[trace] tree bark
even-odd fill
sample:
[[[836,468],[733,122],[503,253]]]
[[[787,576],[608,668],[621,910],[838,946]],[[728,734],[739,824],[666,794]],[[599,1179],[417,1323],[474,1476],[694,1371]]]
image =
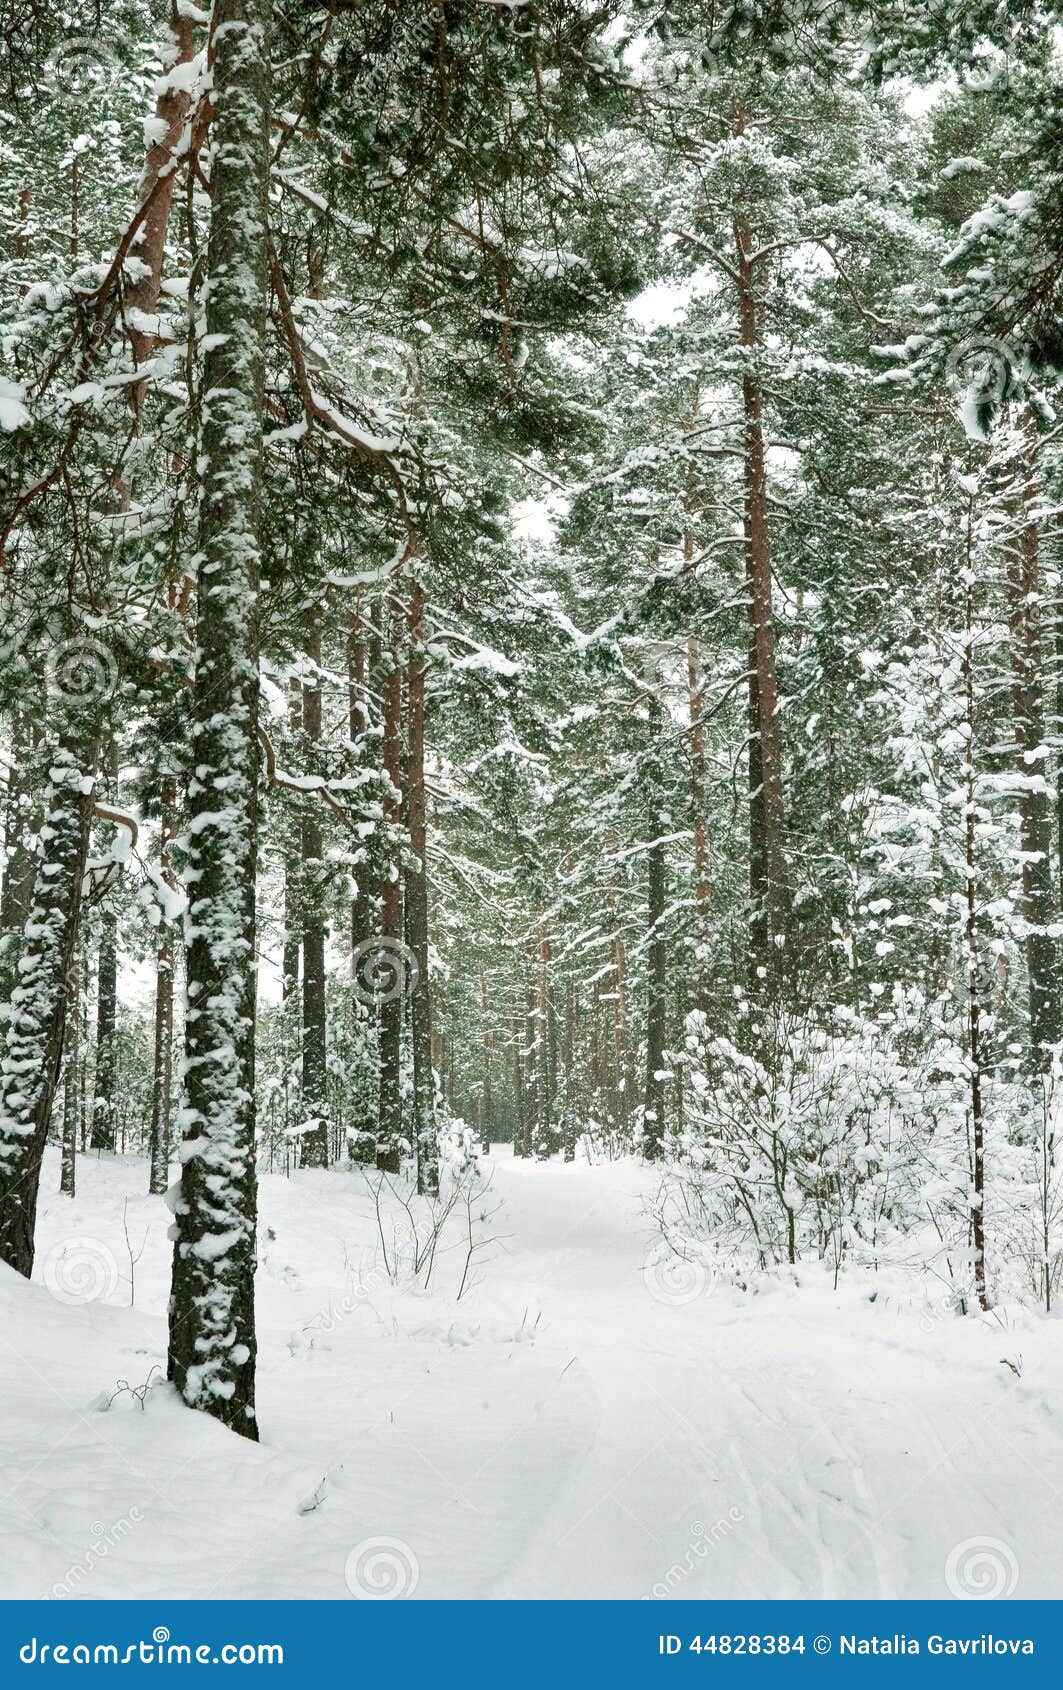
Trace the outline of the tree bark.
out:
[[[650,761],[650,805],[648,817],[650,844],[647,856],[647,906],[648,944],[645,1090],[642,1123],[642,1151],[648,1160],[657,1160],[663,1155],[665,1122],[665,1084],[659,1076],[664,1070],[667,1018],[667,938],[664,927],[666,888],[665,847],[661,837],[665,829],[660,804],[659,740],[662,729],[663,708],[656,696],[649,699]]]
[[[524,1067],[525,1135],[524,1154],[530,1156],[538,1152],[541,1132],[543,1097],[542,1073],[541,1069],[543,1032],[539,1022],[537,991],[533,985],[526,988],[524,1006],[524,1036],[525,1040]],[[533,944],[532,965],[535,966],[535,949]]]
[[[19,977],[18,961],[35,882],[37,861],[29,846],[29,838],[33,828],[33,802],[29,784],[33,764],[34,736],[32,726],[26,713],[17,709],[12,716],[10,762],[4,817],[5,862],[0,890],[0,1003],[8,1004]]]
[[[80,1032],[80,970],[76,951],[67,978],[67,1009],[63,1085],[63,1126],[60,1193],[72,1197],[76,1196],[76,1164],[78,1148],[79,1104],[78,1076]]]
[[[393,595],[389,608],[391,637],[384,705],[383,760],[390,791],[385,806],[385,824],[388,834],[388,866],[382,890],[381,919],[382,961],[387,969],[401,969],[400,953],[403,948],[402,880],[399,865],[398,831],[402,812],[401,731],[402,714],[401,625],[397,599]],[[403,1148],[401,1082],[401,1064],[403,1021],[403,991],[397,974],[379,997],[380,1048],[380,1110],[377,1165],[382,1172],[399,1173]]]
[[[353,1106],[348,1132],[348,1151],[352,1160],[362,1166],[374,1166],[377,1154],[379,1101],[379,1031],[377,1007],[359,987],[359,965],[371,943],[373,911],[373,874],[370,842],[362,842],[354,862],[355,886],[350,909],[350,939],[352,990],[349,1001],[352,1032],[356,1043],[357,1084],[352,1086]],[[370,723],[367,689],[367,646],[362,621],[361,592],[359,588],[347,638],[348,724],[352,759],[356,768],[362,767],[372,743],[366,739]]]
[[[480,976],[481,1034],[483,1058],[482,1106],[480,1122],[480,1142],[483,1153],[488,1155],[494,1136],[494,1103],[492,1079],[492,1044],[489,1022],[489,998],[486,976]]]
[[[144,319],[156,311],[161,289],[166,240],[176,180],[175,159],[190,109],[190,90],[179,82],[170,81],[173,68],[190,63],[196,52],[194,23],[185,10],[172,2],[169,23],[173,51],[155,104],[153,138],[145,158],[138,192],[138,208],[148,203],[148,209],[129,253],[140,268],[125,293],[124,306],[135,361],[139,365],[149,357],[158,341]],[[138,417],[143,400],[144,386],[139,382],[132,393]]]
[[[149,1193],[163,1195],[168,1187],[171,1127],[172,1060],[174,993],[173,989],[174,947],[169,932],[165,929],[156,953],[156,977],[151,1114],[149,1144]],[[171,862],[170,849],[175,830],[176,782],[167,777],[163,794],[160,851],[160,869],[165,882],[172,890],[177,886]]]
[[[34,1257],[34,1230],[41,1166],[62,1059],[71,972],[74,963],[92,811],[91,774],[94,752],[85,752],[81,730],[65,729],[47,759],[48,776],[43,805],[45,852],[35,883],[17,983],[9,1001],[0,1056],[0,1259],[30,1278]]]
[[[745,215],[736,211],[733,221],[740,341],[746,357],[742,386],[744,426],[744,516],[747,606],[750,653],[749,709],[750,713],[750,846],[752,909],[751,938],[752,975],[756,987],[778,983],[783,968],[789,904],[785,848],[781,734],[776,666],[771,553],[761,384],[754,362],[760,341],[752,231]],[[739,107],[734,125],[736,134],[744,133],[744,115]]]
[[[965,937],[967,978],[972,1179],[970,1215],[976,1297],[983,1311],[989,1308],[986,1273],[984,1196],[985,1190],[985,1126],[982,1084],[983,1072],[978,907],[977,819],[975,770],[974,612],[971,537],[973,510],[969,509],[967,523],[967,551],[964,594],[965,632],[963,666],[966,723],[964,780],[965,792],[965,858],[966,904]]]
[[[282,1001],[287,1007],[298,992],[300,978],[300,914],[299,870],[296,859],[298,829],[294,826],[285,827],[284,884],[282,971]],[[303,721],[302,689],[299,681],[292,681],[288,710],[288,723],[294,745],[298,745]]]
[[[1053,801],[1046,779],[1046,714],[1041,639],[1040,547],[1038,521],[1032,513],[1037,497],[1037,435],[1031,419],[1025,419],[1019,473],[1023,484],[1014,506],[1019,529],[1010,547],[1009,574],[1013,715],[1019,792],[1018,796],[1025,951],[1028,986],[1030,1064],[1034,1072],[1045,1072],[1061,1035],[1058,944],[1051,931],[1055,915],[1052,875]]]
[[[117,917],[114,911],[106,910],[101,918],[98,962],[94,1092],[90,1136],[91,1149],[115,1151],[115,1097],[117,1050]]]
[[[528,1089],[526,1082],[526,1054],[522,1032],[522,1020],[519,1007],[520,992],[519,985],[514,987],[511,997],[510,1020],[510,1039],[513,1061],[514,1120],[513,1139],[515,1155],[523,1158],[529,1154]]]
[[[347,645],[349,733],[352,749],[360,746],[369,727],[369,715],[366,690],[366,646],[361,623],[360,601],[351,620]],[[354,953],[369,939],[371,932],[370,874],[367,848],[363,847],[365,861],[357,864],[356,889],[351,908],[351,948]]]
[[[633,1058],[630,1046],[630,1041],[626,945],[619,928],[618,902],[616,888],[614,883],[609,890],[610,909],[616,926],[613,937],[614,991],[612,995],[612,1029],[615,1060],[615,1118],[622,1134],[626,1136],[634,1104],[633,1093]],[[603,1091],[608,1090],[604,1074],[602,1078]]]
[[[569,978],[566,982],[563,1046],[564,1092],[563,1106],[562,1149],[563,1161],[571,1163],[575,1160],[576,1128],[575,1022],[576,1018],[575,999],[572,982]]]
[[[687,644],[689,712],[691,731],[691,802],[694,843],[695,910],[695,952],[696,1004],[703,1011],[708,1009],[707,956],[710,933],[711,907],[711,891],[706,812],[706,747],[703,714],[703,682],[698,639],[691,634]]]
[[[256,1192],[254,1079],[256,854],[258,819],[258,627],[267,271],[267,205],[269,162],[269,0],[216,0],[212,192],[201,426],[202,497],[200,517],[196,668],[192,704],[189,860],[188,972],[181,1184],[175,1209],[173,1278],[170,1311],[169,1375],[186,1401],[248,1437],[257,1438],[254,1398],[256,1347],[254,1316]]]
[[[413,1077],[414,1140],[416,1149],[418,1190],[433,1195],[439,1190],[439,1151],[434,1109],[434,1084],[431,1059],[431,1021],[429,967],[429,924],[427,862],[427,812],[425,778],[425,709],[424,592],[416,578],[411,582],[409,611],[408,730],[407,783],[410,844],[412,859],[406,874],[407,930],[414,981],[410,1008]]]
[[[100,923],[97,984],[97,1008],[93,1104],[90,1131],[91,1149],[114,1151],[116,1147],[117,1014],[118,925],[116,911],[112,907],[104,909]],[[117,746],[112,736],[106,745],[102,758],[102,772],[109,784],[116,784],[118,772]]]
[[[539,921],[536,942],[536,987],[534,1013],[536,1064],[536,1123],[535,1150],[538,1157],[545,1159],[549,1157],[554,1147],[553,1126],[554,1094],[552,1018],[550,996],[550,972],[551,950],[546,923]]]
[[[323,832],[320,805],[311,797],[305,804],[301,828],[302,949],[302,1030],[301,1053],[302,1158],[304,1166],[327,1167],[329,1150],[327,1086],[327,1042],[325,956],[326,941]],[[319,755],[322,725],[322,698],[317,675],[302,684],[302,727],[309,769]],[[316,608],[310,613],[306,653],[315,667],[321,664],[321,618]]]

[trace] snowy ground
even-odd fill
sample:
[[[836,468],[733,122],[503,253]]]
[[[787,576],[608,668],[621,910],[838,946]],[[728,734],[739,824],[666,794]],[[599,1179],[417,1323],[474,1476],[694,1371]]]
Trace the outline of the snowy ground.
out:
[[[834,1289],[816,1270],[753,1294],[643,1268],[654,1239],[644,1211],[646,1174],[632,1165],[522,1164],[503,1154],[494,1165],[495,1214],[475,1290],[454,1302],[464,1252],[456,1230],[429,1293],[395,1290],[381,1270],[372,1207],[357,1176],[322,1172],[262,1181],[263,1262],[258,1281],[260,1446],[252,1445],[178,1405],[167,1388],[132,1394],[164,1361],[168,1213],[144,1193],[146,1167],[133,1159],[83,1157],[75,1203],[56,1195],[57,1165],[46,1166],[36,1283],[0,1270],[0,1555],[7,1597],[344,1597],[378,1587],[421,1597],[935,1597],[962,1594],[1057,1596],[1063,1571],[1063,1323],[1012,1309],[996,1321],[960,1320],[895,1290],[869,1301],[866,1283]],[[136,1279],[131,1308],[124,1197]]]

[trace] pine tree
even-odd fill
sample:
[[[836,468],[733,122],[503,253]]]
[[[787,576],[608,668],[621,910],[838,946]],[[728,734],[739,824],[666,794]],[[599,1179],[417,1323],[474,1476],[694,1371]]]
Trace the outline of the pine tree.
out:
[[[255,1007],[255,906],[258,796],[258,617],[266,298],[270,8],[266,0],[221,0],[214,15],[211,211],[206,328],[213,341],[205,357],[200,455],[204,481],[200,519],[190,809],[185,846],[189,863],[188,970],[181,1185],[177,1196],[168,1373],[187,1402],[206,1410],[243,1435],[256,1439],[254,1293],[256,1201],[254,1053]]]

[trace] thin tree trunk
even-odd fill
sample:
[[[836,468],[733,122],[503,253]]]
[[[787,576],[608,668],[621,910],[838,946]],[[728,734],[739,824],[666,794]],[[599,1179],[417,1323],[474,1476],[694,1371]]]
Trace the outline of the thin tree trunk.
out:
[[[1052,870],[1053,800],[1047,784],[1045,763],[1046,719],[1041,641],[1041,600],[1038,519],[1032,514],[1037,498],[1036,431],[1031,419],[1023,424],[1022,487],[1014,506],[1020,529],[1010,548],[1009,574],[1013,712],[1019,789],[1018,801],[1029,1012],[1030,1065],[1036,1073],[1046,1071],[1061,1034],[1057,943],[1051,930],[1055,915]]]
[[[536,1031],[536,1155],[547,1159],[553,1150],[553,1108],[554,1096],[549,972],[551,953],[548,933],[545,922],[539,921],[536,943],[536,989],[534,1015]]]
[[[612,995],[612,1027],[615,1062],[616,1096],[615,1117],[621,1133],[626,1135],[633,1107],[632,1060],[629,1038],[629,1018],[626,945],[617,925],[613,938],[614,991]],[[619,922],[617,895],[615,885],[610,887],[610,905],[614,922]],[[607,1083],[603,1074],[603,1091],[607,1090]]]
[[[349,735],[352,747],[360,746],[369,726],[369,715],[366,690],[366,647],[361,624],[361,609],[359,600],[351,622],[347,646]],[[368,855],[366,851],[366,861],[357,865],[356,890],[351,907],[351,950],[357,954],[371,935],[371,906]]]
[[[32,900],[37,863],[29,843],[33,827],[33,806],[29,783],[33,767],[34,733],[27,714],[17,709],[12,716],[10,760],[4,817],[5,859],[0,897],[0,1003],[9,1003],[19,975],[18,962],[25,926]]]
[[[349,1128],[348,1147],[350,1158],[361,1166],[376,1165],[379,1109],[379,1030],[377,1005],[358,987],[360,963],[372,946],[373,878],[369,843],[364,843],[354,864],[355,888],[350,907],[350,939],[351,973],[355,987],[350,996],[350,1012],[357,1039],[360,1083],[354,1090],[354,1117]],[[347,638],[348,720],[351,754],[357,768],[367,755],[370,742],[365,738],[370,724],[367,690],[367,650],[362,621],[361,592],[359,588]]]
[[[526,988],[523,1017],[525,1045],[524,1069],[525,1119],[525,1154],[531,1156],[539,1149],[542,1115],[542,1093],[541,1056],[542,1034],[538,1019],[537,996],[534,987]]]
[[[512,1055],[514,1110],[513,1143],[515,1156],[525,1157],[528,1153],[527,1107],[523,1046],[518,1008],[519,988],[515,987],[511,993],[510,1016],[510,1044]]]
[[[664,831],[660,807],[660,786],[661,778],[659,740],[662,730],[663,707],[657,697],[651,697],[648,704],[651,745],[650,802],[648,825],[651,843],[647,855],[647,898],[648,944],[645,1093],[641,1132],[643,1154],[650,1160],[659,1159],[663,1153],[665,1122],[665,1085],[660,1076],[664,1069],[667,1017],[667,939],[664,928],[666,889],[665,847],[661,837]]]
[[[186,8],[171,0],[169,27],[174,54],[162,81],[139,187],[138,206],[149,206],[129,253],[135,270],[123,300],[135,362],[141,364],[150,356],[157,342],[143,324],[156,311],[161,289],[167,235],[177,174],[174,164],[190,109],[190,89],[182,77],[172,75],[176,67],[190,63],[196,52],[194,23]],[[139,382],[133,392],[138,417],[145,389]]]
[[[99,940],[94,1092],[90,1136],[91,1149],[114,1151],[116,1146],[115,1117],[117,998],[117,915],[109,909],[102,915]]]
[[[118,925],[116,911],[112,907],[104,910],[100,923],[97,984],[97,1008],[93,1104],[90,1134],[91,1149],[114,1151],[116,1147],[117,1014]],[[102,756],[103,774],[110,785],[117,783],[118,767],[117,746],[112,736]]]
[[[92,815],[91,774],[94,752],[86,753],[80,731],[72,731],[48,749],[48,779],[42,808],[47,836],[45,854],[36,878],[19,969],[19,981],[11,993],[0,1056],[0,1259],[29,1278],[34,1258],[34,1230],[41,1166],[62,1059],[71,972],[76,954],[78,926]]]
[[[257,1194],[254,1087],[256,850],[258,822],[258,608],[266,309],[270,0],[216,0],[213,153],[201,454],[204,472],[200,519],[195,681],[192,704],[189,857],[190,891],[182,1178],[176,1208],[168,1372],[186,1402],[213,1415],[241,1434],[256,1439],[254,1285]]]
[[[745,498],[744,517],[747,598],[750,652],[750,843],[752,903],[751,956],[755,984],[777,984],[783,968],[789,902],[788,879],[785,854],[781,732],[778,711],[771,557],[761,384],[753,364],[760,340],[752,232],[745,215],[739,212],[733,218],[740,338],[747,360],[742,381]],[[736,113],[735,134],[744,133],[744,115],[740,107]]]
[[[389,832],[388,865],[381,900],[381,946],[384,963],[399,971],[399,953],[403,947],[402,879],[398,861],[397,833],[402,813],[401,736],[402,709],[401,630],[397,598],[393,596],[389,608],[391,637],[384,707],[383,761],[390,793],[385,806],[385,824]],[[403,1147],[402,1123],[401,1066],[403,1019],[403,997],[397,973],[379,999],[380,1046],[380,1111],[377,1165],[382,1172],[399,1173]]]
[[[173,1019],[174,993],[173,987],[174,947],[168,931],[164,931],[156,956],[156,983],[151,1114],[149,1148],[150,1157],[149,1192],[157,1195],[165,1193],[168,1187],[171,1126]],[[176,783],[168,777],[163,794],[161,826],[160,867],[164,881],[172,890],[177,886],[171,863],[170,848],[175,829]]]
[[[320,806],[312,799],[305,803],[301,829],[302,975],[301,1103],[303,1124],[312,1123],[302,1134],[302,1159],[305,1166],[326,1167],[329,1148],[327,1088],[327,1051],[323,834]],[[319,754],[322,726],[322,704],[320,684],[316,675],[302,686],[302,727],[308,762],[312,763]],[[320,613],[315,609],[310,615],[306,653],[314,666],[321,665],[321,636]]]
[[[599,1047],[600,995],[600,986],[598,980],[594,982],[590,1013],[590,1027],[588,1045],[589,1082],[593,1108],[598,1109],[603,1089],[601,1075]]]
[[[568,979],[566,983],[563,1047],[564,1091],[562,1145],[563,1160],[570,1163],[575,1160],[576,1128],[575,1022],[576,1018],[575,1001],[572,980]]]
[[[510,1026],[510,1040],[513,1059],[513,1084],[515,1104],[515,1117],[513,1141],[515,1155],[523,1158],[529,1154],[530,1136],[526,1043],[521,1006],[521,993],[519,983],[513,990],[511,997]]]
[[[287,1006],[296,996],[300,979],[300,919],[299,870],[297,864],[297,828],[285,828],[283,931],[282,966],[282,1003]],[[302,727],[303,711],[301,683],[292,680],[288,711],[288,723],[294,745],[298,745]]]
[[[486,977],[481,975],[480,988],[481,1012],[481,1033],[483,1056],[482,1111],[481,1120],[480,1141],[483,1154],[489,1154],[494,1134],[494,1103],[492,1081],[492,1044],[489,1023],[489,999]]]
[[[78,1148],[79,1103],[78,1082],[81,983],[78,959],[75,952],[67,978],[67,1011],[63,1082],[63,1126],[60,1193],[74,1198],[76,1192],[76,1163]]]
[[[982,1084],[983,1066],[981,1035],[981,995],[979,964],[975,751],[974,614],[971,533],[974,512],[969,510],[965,580],[965,633],[963,666],[965,695],[966,732],[965,795],[966,944],[972,1158],[971,1234],[974,1258],[974,1275],[977,1300],[984,1311],[989,1307],[986,1276],[984,1196],[985,1130]]]
[[[691,805],[693,826],[696,930],[695,945],[696,1003],[700,1010],[708,1008],[707,955],[710,933],[711,891],[706,812],[706,747],[703,717],[703,681],[698,640],[691,634],[687,644],[689,712],[691,731]]]
[[[150,1159],[149,1190],[152,1194],[164,1194],[168,1188],[172,1073],[173,1016],[173,946],[167,939],[158,949],[156,959],[156,984],[151,1114],[149,1148]]]
[[[427,854],[427,814],[425,780],[425,710],[424,593],[419,581],[411,581],[409,610],[408,731],[407,785],[410,846],[413,860],[406,874],[407,926],[415,982],[410,1009],[413,1079],[414,1140],[416,1145],[418,1190],[434,1195],[439,1190],[439,1152],[434,1110],[430,1009]]]

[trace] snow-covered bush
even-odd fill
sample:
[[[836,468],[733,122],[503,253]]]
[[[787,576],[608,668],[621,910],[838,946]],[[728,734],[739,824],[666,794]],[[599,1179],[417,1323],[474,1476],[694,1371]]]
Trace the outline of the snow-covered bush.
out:
[[[781,1011],[762,1017],[754,1052],[714,1033],[700,1012],[688,1017],[685,1055],[689,1080],[686,1130],[675,1177],[683,1191],[683,1206],[699,1224],[745,1249],[750,1261],[762,1267],[812,1254],[839,1266],[852,1255],[875,1266],[884,1255],[895,1256],[906,1234],[931,1230],[946,1253],[966,1227],[968,1216],[966,1150],[963,1143],[962,1062],[945,1029],[918,1052],[905,1047],[909,1005],[898,997],[897,1013],[871,1021],[843,1008],[823,1019]]]
[[[837,1273],[849,1262],[872,1271],[906,1269],[939,1286],[950,1307],[970,1307],[973,1277],[970,1075],[962,1044],[962,1018],[949,998],[928,1004],[918,990],[898,988],[872,1019],[843,1007],[821,1017],[780,1010],[762,1015],[746,1049],[714,1032],[701,1012],[687,1018],[684,1064],[688,1078],[684,1136],[655,1202],[655,1216],[669,1248],[685,1258],[712,1245],[717,1268],[740,1285],[755,1271],[805,1259],[823,1260]],[[1063,1082],[1058,1059],[1049,1075],[1029,1079],[1004,1062],[982,1074],[983,1109],[991,1154],[984,1201],[992,1244],[992,1273],[999,1295],[1030,1296],[1051,1308],[1063,1281],[1063,1181],[1058,1154]]]

